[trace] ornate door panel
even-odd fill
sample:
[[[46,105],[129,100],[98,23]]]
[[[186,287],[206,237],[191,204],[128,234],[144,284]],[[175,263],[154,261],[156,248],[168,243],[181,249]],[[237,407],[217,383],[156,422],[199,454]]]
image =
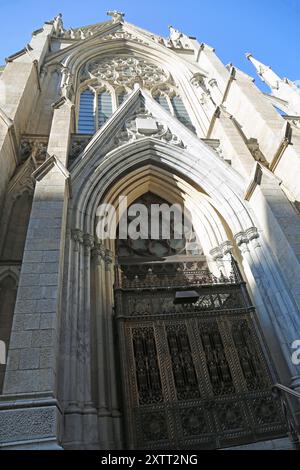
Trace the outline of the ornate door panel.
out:
[[[160,287],[150,287],[152,274],[148,274],[142,279],[120,279],[116,289],[116,307],[121,358],[127,443],[128,448],[159,449],[212,449],[232,446],[285,435],[286,431],[279,405],[271,395],[272,380],[260,344],[253,320],[254,310],[248,303],[244,283],[235,278],[215,280],[211,282],[199,272],[196,285],[194,279],[191,285],[199,294],[199,299],[194,305],[173,305],[176,288],[163,286],[166,279],[160,278]]]

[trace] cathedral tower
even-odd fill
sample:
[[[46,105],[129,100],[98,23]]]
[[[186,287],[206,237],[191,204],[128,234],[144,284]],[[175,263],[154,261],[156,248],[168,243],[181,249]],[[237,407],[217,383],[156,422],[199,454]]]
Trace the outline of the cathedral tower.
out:
[[[300,338],[300,183],[300,93],[296,85],[287,79],[281,80],[273,71],[248,54],[260,77],[272,89],[270,94],[261,93],[250,76],[232,65],[223,65],[212,47],[171,27],[166,39],[126,22],[123,13],[111,11],[108,21],[75,29],[65,30],[61,14],[35,31],[29,44],[21,51],[7,58],[0,76],[0,340],[7,348],[7,362],[0,365],[0,447],[7,449],[213,449],[262,445],[266,448],[285,447],[296,445],[300,422],[300,362],[297,350]],[[161,232],[162,216],[156,238],[151,218],[144,239],[120,238],[121,225],[107,218],[109,238],[98,232],[105,203],[129,228],[138,204],[151,214],[152,207],[176,208],[186,214],[191,230],[180,240],[173,235],[163,239]],[[174,229],[175,213],[169,221]]]

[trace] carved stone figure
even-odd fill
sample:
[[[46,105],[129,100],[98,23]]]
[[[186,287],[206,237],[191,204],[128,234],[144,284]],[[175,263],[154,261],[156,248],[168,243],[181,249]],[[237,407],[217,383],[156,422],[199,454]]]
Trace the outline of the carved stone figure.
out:
[[[114,23],[123,22],[125,14],[115,10],[113,11],[109,11],[108,10],[107,15],[112,17],[112,22]]]

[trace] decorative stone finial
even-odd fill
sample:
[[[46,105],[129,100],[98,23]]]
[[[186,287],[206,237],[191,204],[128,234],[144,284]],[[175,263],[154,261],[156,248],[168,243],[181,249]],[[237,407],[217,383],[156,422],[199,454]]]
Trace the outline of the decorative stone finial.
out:
[[[112,22],[114,23],[123,22],[124,20],[125,13],[119,12],[115,10],[113,11],[109,11],[108,10],[107,15],[112,17]]]
[[[180,39],[183,35],[180,31],[176,29],[172,26],[169,26],[170,35],[170,39],[175,41]]]
[[[54,29],[57,34],[62,33],[64,31],[64,27],[62,18],[62,14],[60,13],[54,18],[53,23]]]
[[[183,35],[180,31],[176,29],[172,26],[169,26],[169,33],[170,31],[169,40],[169,45],[177,48],[181,48],[181,41],[180,41],[183,36]]]

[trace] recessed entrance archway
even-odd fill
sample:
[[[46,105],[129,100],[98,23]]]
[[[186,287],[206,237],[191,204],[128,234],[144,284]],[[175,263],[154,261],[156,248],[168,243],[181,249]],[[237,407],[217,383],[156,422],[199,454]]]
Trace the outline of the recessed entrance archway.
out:
[[[120,292],[126,292],[126,288],[117,283],[115,240],[99,240],[95,231],[97,209],[102,202],[112,204],[119,211],[119,195],[127,195],[129,205],[149,191],[164,199],[171,204],[176,202],[188,208],[195,229],[199,234],[209,269],[212,274],[207,285],[198,284],[200,303],[210,301],[211,308],[190,309],[188,316],[193,321],[198,321],[199,312],[204,311],[203,317],[209,321],[213,319],[212,332],[216,324],[224,348],[231,348],[234,332],[228,333],[228,318],[221,318],[225,309],[229,316],[237,313],[229,305],[233,297],[238,300],[235,306],[245,317],[236,318],[238,323],[244,321],[246,336],[250,330],[251,344],[256,346],[253,355],[262,353],[255,334],[253,313],[253,305],[244,289],[244,281],[230,282],[230,251],[238,258],[242,256],[236,243],[248,245],[258,237],[251,214],[241,198],[239,185],[234,183],[236,177],[226,168],[215,166],[210,169],[210,157],[206,155],[197,158],[186,151],[150,138],[146,138],[132,144],[124,145],[101,157],[91,143],[91,156],[87,153],[85,157],[88,161],[74,172],[73,191],[73,210],[71,214],[72,240],[69,269],[73,280],[69,296],[72,315],[71,321],[80,326],[79,336],[74,334],[71,340],[74,349],[81,337],[86,339],[90,334],[89,325],[94,324],[93,335],[88,339],[92,344],[92,353],[80,350],[81,361],[85,366],[72,365],[70,372],[70,391],[67,399],[71,404],[65,415],[80,413],[74,404],[80,400],[89,404],[86,413],[94,420],[98,410],[98,427],[102,429],[103,448],[109,448],[112,438],[118,447],[147,445],[152,446],[151,439],[137,440],[136,434],[131,433],[130,441],[122,443],[125,434],[120,431],[124,423],[123,416],[119,411],[120,406],[118,357],[121,350],[123,358],[130,354],[120,342],[116,342],[116,318],[121,311],[113,297],[120,298]],[[246,392],[247,384],[235,351],[235,369],[231,369],[231,361],[223,348],[223,353],[238,391]],[[259,398],[268,400],[265,404],[261,402],[262,409],[269,409],[271,382],[263,354],[261,366],[267,371],[263,375],[269,387],[259,390]],[[285,432],[275,407],[268,419],[273,419],[272,432],[280,435]],[[229,441],[218,444],[220,435],[214,427],[209,436],[216,435],[216,439],[210,440],[210,447],[221,447]],[[167,447],[178,438],[168,436],[161,445]],[[215,282],[216,276],[220,277],[220,266],[227,283]],[[252,411],[240,411],[248,424]],[[174,289],[166,300],[166,305],[173,305]],[[149,288],[149,284],[140,285],[142,296]],[[177,323],[182,321],[186,313],[180,310]],[[218,319],[227,326],[220,333]],[[209,389],[209,377],[206,384],[198,382],[200,387]],[[220,168],[224,170],[223,182],[217,174]],[[252,440],[244,429],[242,433],[246,441]],[[131,349],[131,361],[127,368],[132,370],[134,363]],[[198,345],[198,341],[188,336],[188,342]],[[169,347],[165,328],[164,347]],[[123,330],[119,337],[125,341],[126,335]],[[187,328],[197,332],[197,324]],[[196,375],[201,382],[206,375],[200,374]],[[159,306],[159,315],[167,310]],[[264,431],[260,431],[262,436],[254,439],[266,438]],[[173,358],[169,357],[169,371],[172,365]],[[178,284],[175,288],[180,289],[188,287]],[[217,296],[218,308],[212,294]],[[204,357],[205,351],[202,345],[202,353],[197,352]],[[85,384],[78,389],[78,381]],[[135,290],[139,287],[133,285],[128,287]],[[198,278],[202,279],[199,272],[194,273]],[[218,292],[213,292],[216,283]],[[95,411],[90,403],[96,404]],[[177,315],[172,309],[170,315]],[[241,438],[240,429],[237,433]],[[199,436],[195,439],[200,443]],[[214,422],[215,418],[208,418]]]
[[[236,262],[231,260],[231,272],[227,278],[220,270],[218,277],[210,272],[198,236],[195,248],[189,253],[187,240],[180,240],[179,246],[172,237],[168,240],[143,238],[136,240],[117,240],[114,289],[115,305],[115,324],[118,334],[118,349],[122,381],[125,447],[135,449],[213,449],[245,444],[284,435],[286,431],[279,404],[272,397],[272,378],[255,329],[255,312]],[[132,208],[148,207],[152,204],[167,204],[163,199],[148,192],[133,202]],[[158,223],[149,217],[149,225],[144,233],[152,233],[150,223]],[[128,227],[132,222],[132,212],[129,207]]]

